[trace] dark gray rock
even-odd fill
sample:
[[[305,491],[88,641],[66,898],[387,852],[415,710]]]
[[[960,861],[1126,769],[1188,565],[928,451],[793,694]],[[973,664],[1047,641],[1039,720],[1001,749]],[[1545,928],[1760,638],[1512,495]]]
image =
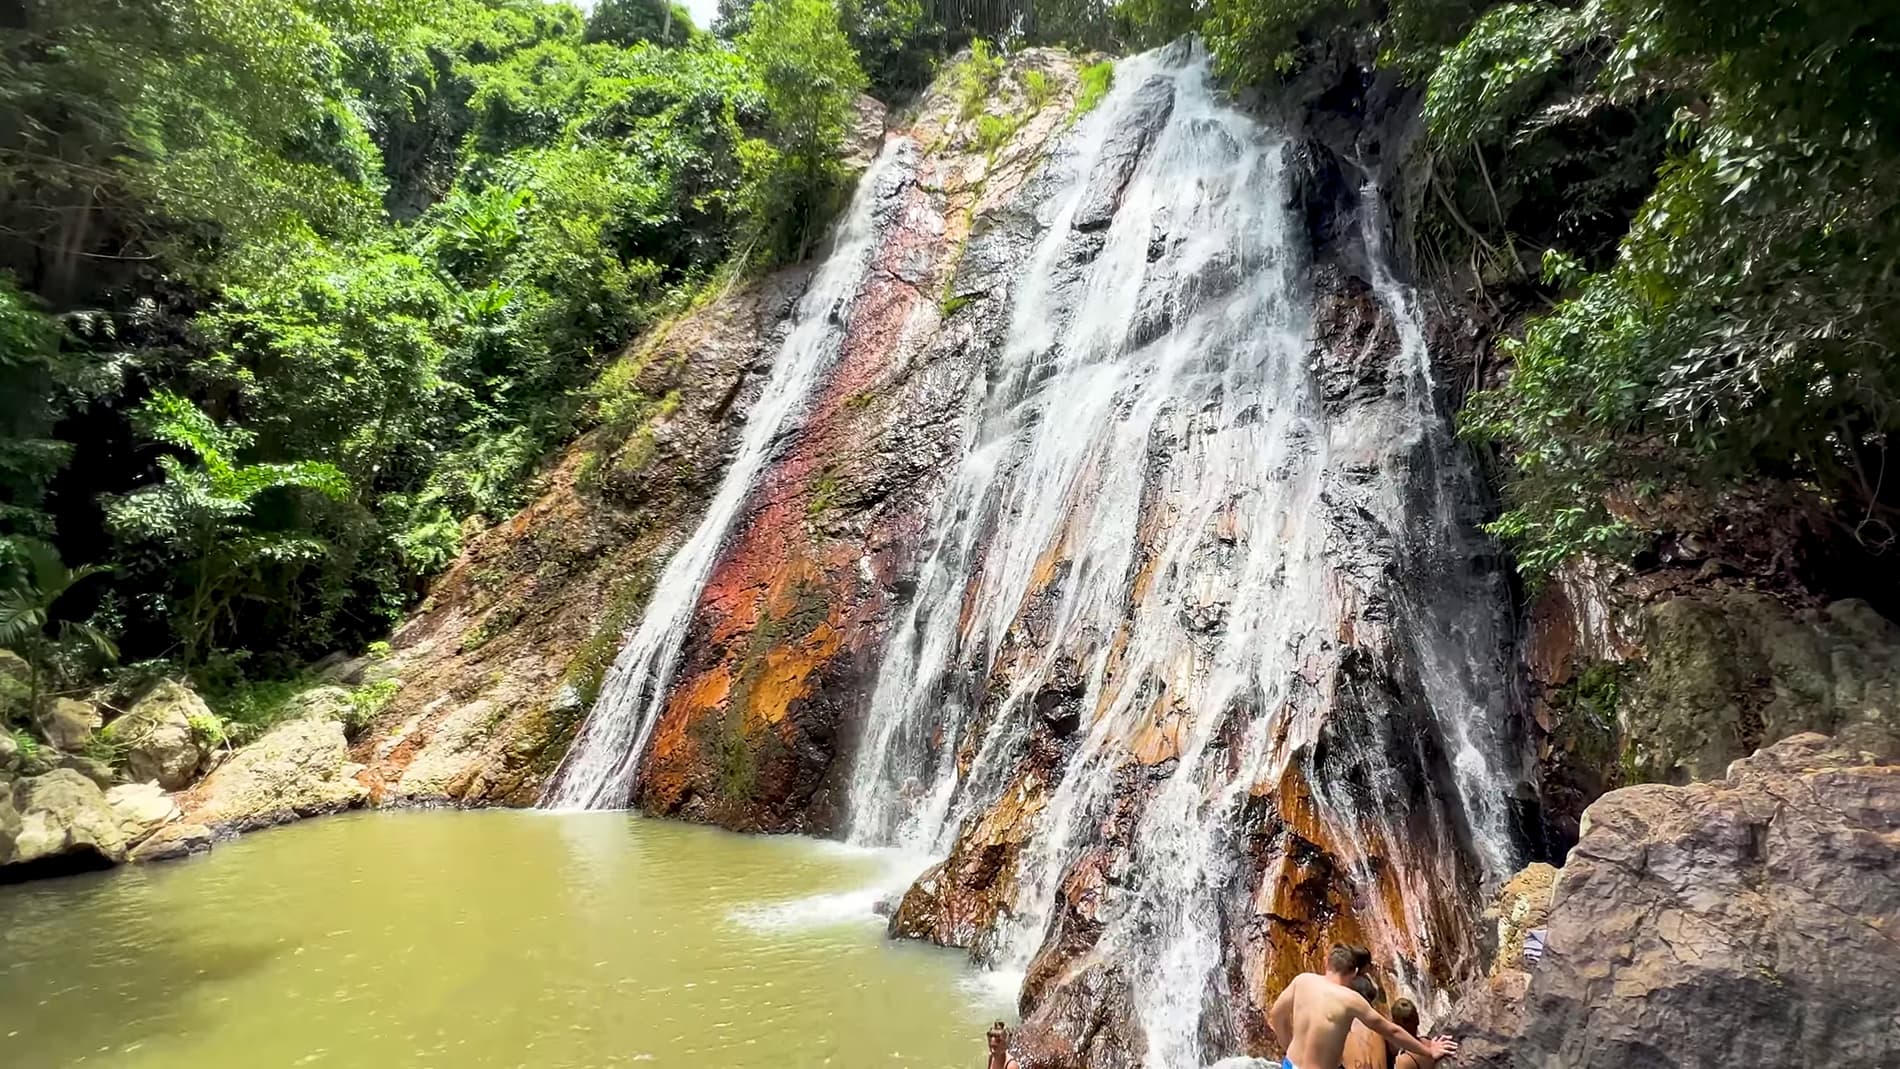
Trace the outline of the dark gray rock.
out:
[[[1119,117],[1087,179],[1083,198],[1074,215],[1072,225],[1078,231],[1101,230],[1112,221],[1127,185],[1141,159],[1172,113],[1174,102],[1173,84],[1165,78],[1154,77],[1138,88],[1127,111]]]

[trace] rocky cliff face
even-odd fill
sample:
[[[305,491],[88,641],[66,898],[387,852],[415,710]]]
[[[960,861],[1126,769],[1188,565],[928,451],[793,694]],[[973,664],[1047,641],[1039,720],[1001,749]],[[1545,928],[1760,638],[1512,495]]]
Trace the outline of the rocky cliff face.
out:
[[[1261,1019],[1273,992],[1338,938],[1374,944],[1394,986],[1427,998],[1477,967],[1472,907],[1482,873],[1515,855],[1510,797],[1521,771],[1501,722],[1511,703],[1508,602],[1495,553],[1475,532],[1481,497],[1449,435],[1433,350],[1456,352],[1453,321],[1422,315],[1383,259],[1376,194],[1361,195],[1322,145],[1294,142],[1221,103],[1186,45],[1120,65],[1117,86],[1094,114],[1072,118],[1075,66],[1049,53],[1023,56],[974,99],[958,74],[887,147],[876,199],[847,225],[877,234],[862,284],[838,301],[824,369],[752,484],[694,601],[662,702],[641,694],[666,668],[612,676],[594,716],[652,716],[638,773],[625,795],[647,809],[751,829],[821,830],[948,855],[901,897],[894,930],[970,949],[991,967],[1023,973],[1025,1065],[1196,1065],[1222,1054],[1270,1050]]]
[[[1499,560],[1475,529],[1483,499],[1449,437],[1442,377],[1456,374],[1470,335],[1456,318],[1422,312],[1385,263],[1376,195],[1329,149],[1241,115],[1212,93],[1203,61],[1186,46],[1119,65],[1115,90],[1084,115],[1076,60],[1031,50],[994,75],[959,68],[892,129],[857,229],[874,235],[861,286],[785,325],[809,273],[791,272],[737,289],[685,315],[624,359],[597,432],[556,465],[538,502],[475,541],[375,671],[402,681],[397,700],[356,755],[378,802],[529,803],[548,786],[581,719],[644,704],[655,710],[624,803],[746,830],[803,830],[924,848],[948,859],[919,878],[895,907],[894,932],[956,946],[1022,978],[1024,1065],[1177,1065],[1272,1050],[1263,1011],[1284,980],[1341,938],[1373,944],[1393,987],[1429,998],[1478,968],[1474,902],[1485,871],[1503,875],[1516,851],[1509,796],[1525,773],[1509,733],[1511,630]],[[619,638],[638,620],[668,558],[693,536],[764,393],[781,340],[816,314],[829,322],[822,365],[742,495],[689,607],[660,702],[614,691],[649,677],[609,670]]]

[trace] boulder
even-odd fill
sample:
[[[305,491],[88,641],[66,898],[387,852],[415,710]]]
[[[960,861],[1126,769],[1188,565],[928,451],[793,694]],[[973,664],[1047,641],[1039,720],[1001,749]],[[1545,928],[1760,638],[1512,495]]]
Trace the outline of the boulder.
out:
[[[858,170],[868,168],[880,151],[884,137],[887,114],[887,107],[875,98],[860,93],[853,102],[850,126],[846,136],[841,162],[847,169]]]
[[[1900,961],[1893,930],[1900,902],[1900,766],[1813,733],[1785,740],[1731,766],[1723,781],[1679,787],[1651,784],[1612,791],[1586,810],[1582,837],[1556,882],[1548,920],[1547,952],[1529,971],[1505,968],[1459,1004],[1446,1028],[1467,1040],[1459,1064],[1504,1069],[1608,1069],[1743,1065],[1900,1066],[1900,1029],[1894,1028],[1893,993],[1900,990]]]
[[[171,860],[209,851],[220,837],[201,823],[175,822],[162,826],[130,852],[129,860],[136,863]]]
[[[120,828],[128,844],[140,843],[158,829],[176,819],[181,814],[175,800],[156,783],[152,782],[116,786],[107,791],[105,797],[118,819]]]
[[[53,756],[52,767],[67,769],[78,773],[90,780],[102,790],[109,789],[120,781],[109,764],[97,759],[77,754],[60,753]]]
[[[298,818],[341,811],[363,804],[368,791],[353,778],[362,767],[350,762],[343,726],[332,720],[301,719],[283,722],[261,738],[240,750],[191,791],[185,807],[188,820],[218,830],[242,831],[284,823]]]
[[[11,772],[17,765],[20,759],[20,748],[17,742],[9,731],[0,728],[0,773]]]
[[[191,723],[195,719],[211,720],[214,716],[199,696],[179,682],[163,679],[124,716],[112,723],[105,731],[111,742],[124,748],[127,778],[136,782],[155,780],[167,790],[178,790],[188,785],[207,755]]]
[[[112,808],[96,784],[70,769],[57,769],[14,782],[0,811],[0,881],[104,867],[121,862],[125,857],[125,839]]]
[[[59,697],[50,704],[38,719],[41,733],[52,746],[60,750],[75,753],[84,750],[96,730],[101,726],[102,718],[97,707],[87,702]]]

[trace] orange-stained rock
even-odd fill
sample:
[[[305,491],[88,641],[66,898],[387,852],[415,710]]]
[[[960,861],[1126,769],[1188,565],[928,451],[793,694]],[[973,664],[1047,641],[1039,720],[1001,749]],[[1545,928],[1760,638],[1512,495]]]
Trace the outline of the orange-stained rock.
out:
[[[1008,207],[1008,192],[1034,168],[1042,143],[1062,128],[1059,114],[1074,87],[1074,62],[1058,53],[1032,49],[1009,62],[1050,70],[1057,94],[996,153],[979,147],[977,124],[960,120],[947,90],[927,96],[911,129],[893,134],[927,147],[918,176],[879,210],[891,213],[865,288],[851,305],[840,353],[815,394],[801,430],[764,474],[700,598],[673,690],[656,729],[635,795],[643,809],[747,829],[825,831],[836,827],[842,802],[843,746],[867,692],[899,584],[907,579],[938,480],[955,453],[965,381],[984,352],[972,333],[994,326],[968,314],[947,316],[940,299],[953,289],[963,237],[978,220]],[[965,303],[982,303],[982,290],[965,286],[958,294]]]
[[[447,798],[468,803],[532,804],[560,758],[625,629],[636,623],[651,583],[673,547],[689,534],[718,478],[726,446],[758,384],[755,370],[778,323],[804,286],[810,267],[802,265],[750,283],[655,330],[630,348],[602,381],[618,384],[619,418],[577,441],[544,475],[541,495],[510,519],[490,529],[472,531],[461,557],[435,583],[423,607],[392,636],[393,653],[368,675],[401,683],[394,700],[353,752],[376,803]]]
[[[905,893],[891,919],[890,932],[896,936],[922,939],[945,946],[973,947],[1010,907],[1016,892],[1017,861],[1046,801],[1046,787],[1032,775],[1012,785],[957,844],[950,856],[919,878]]]

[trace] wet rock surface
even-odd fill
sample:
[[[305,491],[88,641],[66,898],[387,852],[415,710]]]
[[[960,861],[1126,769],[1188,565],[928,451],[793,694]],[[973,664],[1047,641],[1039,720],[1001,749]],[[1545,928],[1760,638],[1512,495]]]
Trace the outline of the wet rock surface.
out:
[[[1447,1026],[1468,1038],[1459,1064],[1514,1069],[1559,1065],[1581,1069],[1739,1065],[1890,1065],[1900,1060],[1892,993],[1900,988],[1900,960],[1892,927],[1900,902],[1900,765],[1809,733],[1780,742],[1734,764],[1722,780],[1683,787],[1645,785],[1614,790],[1588,808],[1583,835],[1558,878],[1548,912],[1548,954],[1526,972],[1504,962],[1488,984],[1460,1004]]]
[[[868,282],[851,305],[838,358],[811,401],[810,414],[755,489],[700,600],[670,700],[657,726],[635,794],[648,811],[752,830],[840,831],[848,749],[869,694],[880,645],[913,577],[923,522],[954,452],[969,382],[1005,324],[1007,287],[1034,231],[1032,174],[1064,124],[1076,88],[1075,61],[1047,49],[1012,56],[1011,69],[1041,69],[1055,88],[1039,108],[1024,100],[1014,72],[1004,74],[994,109],[1014,113],[1015,133],[991,153],[979,147],[976,117],[962,116],[948,87],[927,94],[908,127],[892,135],[910,141],[906,175],[873,210],[881,235]]]

